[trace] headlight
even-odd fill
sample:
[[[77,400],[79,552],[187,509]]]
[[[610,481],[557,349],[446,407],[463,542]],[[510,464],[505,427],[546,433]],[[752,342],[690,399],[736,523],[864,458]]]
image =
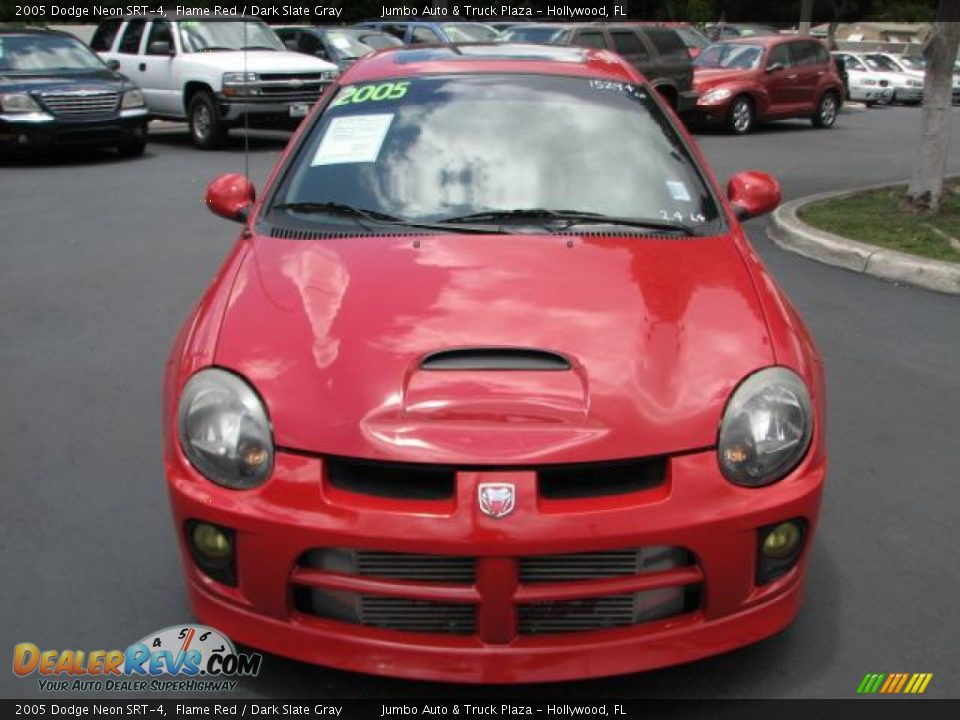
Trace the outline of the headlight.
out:
[[[258,75],[253,72],[228,72],[222,74],[222,81],[224,85],[230,84],[234,85],[238,85],[254,83],[258,82]]]
[[[339,70],[332,70],[330,71],[324,71],[321,75],[321,80],[327,82],[332,81],[338,78],[340,74]]]
[[[145,103],[144,95],[142,91],[138,89],[132,89],[134,90],[129,90],[124,93],[121,104],[121,109],[126,109],[143,107]]]
[[[252,388],[239,377],[221,369],[212,368],[198,372],[186,384],[181,395],[178,416],[180,444],[185,454],[196,469],[213,482],[234,489],[250,489],[264,482],[272,469],[274,451],[270,424],[263,404]]]
[[[13,113],[20,113],[41,112],[41,109],[31,96],[25,93],[12,93],[0,95],[0,107],[4,112]]]
[[[863,79],[862,84],[865,86],[874,86],[878,85],[876,80],[868,79]]]
[[[720,101],[729,98],[731,95],[731,91],[726,88],[719,88],[708,91],[699,98],[699,102],[706,103],[711,103]]]
[[[910,87],[923,87],[923,83],[917,80],[912,79],[907,81],[907,85]]]
[[[720,427],[718,446],[718,456],[721,469],[728,480],[737,485],[752,487],[768,485],[782,478],[796,466],[804,456],[811,441],[813,420],[809,394],[802,380],[794,372],[782,367],[772,367],[757,372],[742,382],[728,402]]]

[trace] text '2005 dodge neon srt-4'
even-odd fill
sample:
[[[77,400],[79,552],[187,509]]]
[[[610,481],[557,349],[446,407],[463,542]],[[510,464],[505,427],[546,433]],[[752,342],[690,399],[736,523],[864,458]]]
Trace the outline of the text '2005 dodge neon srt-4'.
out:
[[[754,170],[733,176],[724,194],[675,115],[635,69],[605,50],[501,44],[391,49],[360,60],[326,93],[290,143],[260,198],[243,175],[220,176],[206,190],[209,209],[245,225],[237,243],[174,343],[165,379],[166,474],[192,607],[200,619],[244,643],[299,660],[372,673],[463,682],[532,682],[625,673],[689,661],[757,641],[786,627],[797,613],[826,470],[823,370],[811,337],[752,249],[739,222],[775,208],[781,196],[775,179]]]

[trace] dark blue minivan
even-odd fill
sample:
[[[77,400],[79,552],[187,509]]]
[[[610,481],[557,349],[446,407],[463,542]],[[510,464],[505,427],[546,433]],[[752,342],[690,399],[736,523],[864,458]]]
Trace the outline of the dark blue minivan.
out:
[[[142,91],[131,81],[108,66],[84,44],[70,34],[56,31],[25,29],[0,29],[0,149],[16,148],[26,150],[46,145],[115,146],[123,157],[142,155],[145,146],[148,115]]]

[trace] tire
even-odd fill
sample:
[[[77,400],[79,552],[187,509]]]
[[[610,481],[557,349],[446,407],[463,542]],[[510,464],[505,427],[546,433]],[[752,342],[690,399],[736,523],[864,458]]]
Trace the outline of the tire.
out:
[[[839,103],[836,93],[827,90],[821,97],[811,121],[814,127],[822,129],[826,129],[831,127],[835,124],[839,108]]]
[[[738,135],[744,135],[748,133],[752,130],[754,123],[754,107],[752,102],[749,97],[742,95],[734,98],[731,104],[725,121],[725,125],[728,132]]]
[[[215,102],[211,94],[205,90],[197,93],[190,100],[188,111],[188,119],[191,138],[195,146],[203,150],[212,150],[222,147],[226,139],[227,127],[217,113]]]
[[[873,108],[877,106],[878,102],[876,101],[865,101],[864,105],[868,108]]]

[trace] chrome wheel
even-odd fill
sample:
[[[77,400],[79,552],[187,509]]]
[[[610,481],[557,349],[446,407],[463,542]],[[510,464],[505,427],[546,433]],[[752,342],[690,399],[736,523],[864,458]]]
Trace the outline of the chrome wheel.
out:
[[[212,119],[209,108],[205,103],[198,103],[194,110],[193,119],[193,130],[194,134],[198,140],[206,140],[210,135],[212,123]]]
[[[832,94],[827,94],[821,102],[820,111],[820,121],[825,126],[829,126],[833,124],[837,115],[837,103]]]
[[[736,100],[731,109],[731,122],[732,128],[736,133],[741,134],[748,132],[752,125],[752,107],[748,99],[743,98]]]

